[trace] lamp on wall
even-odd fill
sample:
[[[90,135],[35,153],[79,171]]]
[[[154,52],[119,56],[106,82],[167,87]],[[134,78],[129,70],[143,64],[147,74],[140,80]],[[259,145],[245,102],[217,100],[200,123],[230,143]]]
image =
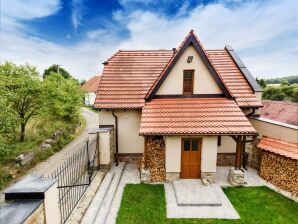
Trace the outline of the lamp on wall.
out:
[[[193,58],[193,56],[188,56],[187,61],[188,63],[192,62]]]

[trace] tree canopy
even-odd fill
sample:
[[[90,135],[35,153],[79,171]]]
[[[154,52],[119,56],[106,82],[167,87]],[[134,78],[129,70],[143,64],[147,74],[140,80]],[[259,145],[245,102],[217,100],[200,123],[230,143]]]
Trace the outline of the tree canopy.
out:
[[[17,65],[7,62],[0,66],[0,104],[1,108],[0,113],[0,138],[4,137],[8,139],[16,134],[14,133],[19,133],[19,140],[24,142],[25,138],[26,125],[31,118],[35,116],[53,116],[59,119],[63,119],[67,121],[73,121],[79,117],[79,109],[82,102],[83,94],[77,81],[72,78],[66,79],[61,73],[59,74],[53,72],[49,75],[43,81],[40,76],[36,68],[27,64],[25,65]],[[17,131],[17,127],[20,127],[19,132]]]
[[[52,75],[47,77],[44,81],[44,88],[47,90],[45,94],[46,98],[47,109],[49,113],[62,118],[68,121],[71,121],[78,118],[79,114],[79,110],[83,97],[83,93],[80,89],[77,81],[73,79],[65,79],[61,74],[53,73]]]
[[[0,91],[2,99],[2,104],[6,105],[4,117],[6,113],[8,117],[12,117],[19,122],[21,127],[20,132],[20,141],[24,141],[25,135],[25,127],[29,119],[39,113],[41,108],[44,101],[43,94],[42,82],[35,67],[28,65],[17,65],[10,63],[6,63],[0,66]]]
[[[65,79],[69,79],[72,78],[72,77],[68,71],[67,71],[63,68],[56,64],[53,65],[46,69],[45,70],[43,74],[43,77],[44,79],[50,75],[53,74],[57,73],[62,75]]]

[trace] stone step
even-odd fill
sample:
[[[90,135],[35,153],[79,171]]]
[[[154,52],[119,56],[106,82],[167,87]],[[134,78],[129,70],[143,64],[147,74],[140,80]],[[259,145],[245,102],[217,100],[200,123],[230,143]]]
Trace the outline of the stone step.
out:
[[[105,176],[98,190],[88,208],[81,222],[82,224],[86,224],[93,223],[95,219],[99,209],[101,206],[104,198],[110,186],[115,174],[115,166],[112,166],[112,167],[108,173]]]
[[[125,167],[125,163],[118,163],[120,164],[116,167],[115,168],[115,172],[114,177],[111,183],[107,192],[106,193],[102,203],[97,213],[96,217],[94,221],[95,224],[102,224],[106,223],[106,220],[108,215],[111,208],[112,203],[116,192],[123,173]]]

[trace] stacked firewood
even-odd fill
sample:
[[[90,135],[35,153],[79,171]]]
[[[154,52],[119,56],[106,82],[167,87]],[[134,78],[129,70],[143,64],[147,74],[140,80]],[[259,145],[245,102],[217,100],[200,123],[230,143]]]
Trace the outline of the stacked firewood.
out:
[[[165,175],[166,177],[165,170],[165,144],[163,138],[148,137],[147,142],[146,157],[147,161],[147,167],[149,168],[151,176],[151,181],[154,182],[161,182],[165,181]]]
[[[298,186],[297,182],[298,178],[298,161],[290,158],[285,157],[264,151],[263,150],[260,169],[260,176],[267,181],[270,182],[280,188],[290,192],[294,194],[292,195],[298,196]]]

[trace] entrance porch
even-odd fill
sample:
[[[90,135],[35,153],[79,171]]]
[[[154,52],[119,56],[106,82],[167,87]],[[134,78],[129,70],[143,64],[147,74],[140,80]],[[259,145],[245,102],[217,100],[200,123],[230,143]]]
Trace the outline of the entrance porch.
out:
[[[151,172],[151,182],[163,182],[163,181],[170,182],[182,179],[201,179],[204,185],[216,182],[218,156],[219,142],[220,136],[212,135],[214,136],[155,136],[145,137],[145,145],[143,161],[143,168]],[[240,136],[228,136],[229,138],[234,139],[236,144],[232,145],[234,148],[234,168],[231,170],[236,170],[236,182],[239,175],[242,171],[240,170],[242,166],[245,149],[245,145],[247,137],[238,135]],[[150,179],[147,178],[147,183]]]

